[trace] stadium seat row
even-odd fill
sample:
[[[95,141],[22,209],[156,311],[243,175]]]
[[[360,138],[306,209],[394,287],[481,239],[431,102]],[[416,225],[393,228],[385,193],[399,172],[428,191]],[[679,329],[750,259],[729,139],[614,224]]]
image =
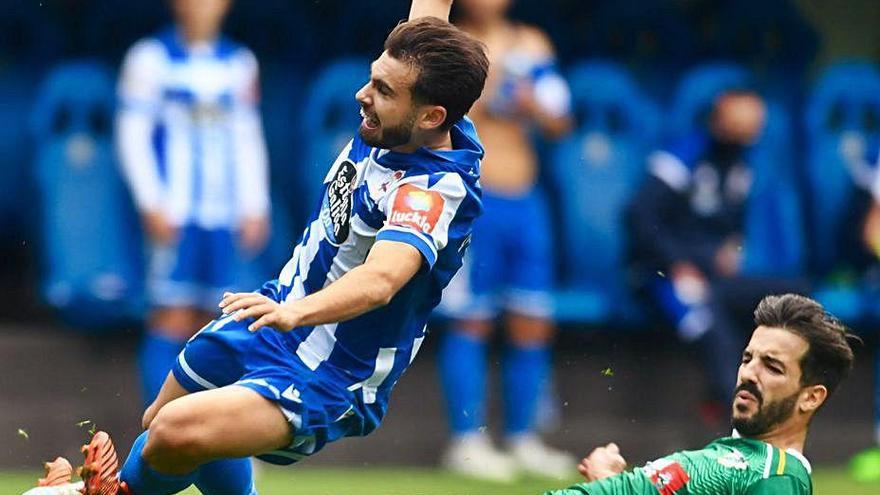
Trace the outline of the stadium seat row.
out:
[[[631,74],[617,63],[592,59],[575,65],[567,73],[573,92],[576,129],[560,142],[546,147],[543,181],[555,204],[559,265],[565,267],[558,280],[557,316],[560,320],[594,323],[637,321],[641,311],[628,290],[624,255],[627,240],[621,213],[645,173],[644,158],[664,137],[699,126],[715,96],[724,89],[752,85],[750,72],[737,64],[719,62],[699,66],[682,76],[667,112],[653,102]],[[755,168],[756,188],[747,211],[746,270],[762,276],[812,274],[818,282],[816,291],[834,310],[852,320],[874,316],[865,302],[872,285],[859,272],[848,278],[839,275],[850,261],[841,249],[840,231],[855,228],[846,217],[865,182],[873,178],[880,132],[880,72],[871,64],[847,62],[828,68],[814,86],[802,117],[792,114],[787,103],[768,96],[769,126],[749,159]],[[40,199],[45,296],[58,309],[81,307],[85,298],[102,309],[90,312],[67,311],[74,322],[86,313],[112,321],[137,315],[140,309],[139,240],[128,199],[116,171],[112,149],[113,73],[97,62],[66,63],[53,70],[39,90],[31,127],[36,145],[35,177]],[[284,260],[287,247],[300,229],[305,212],[317,203],[312,185],[322,180],[327,166],[357,126],[359,117],[353,94],[367,78],[368,62],[352,57],[329,63],[303,87],[282,64],[264,69],[264,120],[273,164],[277,225],[282,227],[270,253],[261,258],[261,269],[269,276]],[[100,210],[101,223],[87,219]],[[303,162],[292,159],[301,146]],[[806,152],[796,151],[802,140]]]

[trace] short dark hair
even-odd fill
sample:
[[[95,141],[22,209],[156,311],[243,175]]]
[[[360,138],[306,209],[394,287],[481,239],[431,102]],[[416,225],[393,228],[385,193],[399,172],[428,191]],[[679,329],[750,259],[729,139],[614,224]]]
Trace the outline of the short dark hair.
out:
[[[848,332],[846,326],[823,308],[821,304],[807,297],[791,294],[766,296],[759,304],[754,313],[755,325],[784,329],[804,338],[809,346],[800,363],[802,373],[801,386],[822,384],[827,388],[830,396],[852,369],[854,358],[851,342],[860,342],[859,338]]]
[[[442,128],[447,129],[464,116],[481,94],[487,77],[489,63],[483,44],[449,23],[431,16],[401,23],[389,35],[383,47],[391,57],[412,65],[418,71],[416,80],[411,89],[413,99],[419,103],[444,106],[448,114]]]

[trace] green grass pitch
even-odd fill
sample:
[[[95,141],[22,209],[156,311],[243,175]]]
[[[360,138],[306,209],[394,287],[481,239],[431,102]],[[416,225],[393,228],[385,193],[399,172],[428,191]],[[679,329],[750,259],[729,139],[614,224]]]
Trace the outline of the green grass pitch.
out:
[[[548,489],[562,487],[566,484],[550,480],[531,478],[509,485],[473,481],[430,469],[371,467],[343,469],[292,467],[287,469],[269,468],[263,469],[259,476],[257,486],[261,495],[451,495],[538,495]],[[842,469],[822,468],[814,472],[814,495],[877,495],[880,491],[880,484],[859,484],[851,481]],[[22,473],[0,472],[0,495],[17,495],[30,488],[38,473]],[[189,495],[199,494],[194,488],[183,493]]]

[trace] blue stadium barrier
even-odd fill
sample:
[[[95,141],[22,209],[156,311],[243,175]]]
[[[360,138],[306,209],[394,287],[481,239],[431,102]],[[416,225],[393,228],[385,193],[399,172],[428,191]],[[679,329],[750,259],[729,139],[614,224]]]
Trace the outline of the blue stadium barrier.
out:
[[[20,242],[26,235],[28,220],[28,196],[30,184],[27,179],[31,156],[30,149],[23,144],[28,142],[27,121],[28,112],[31,106],[37,78],[32,71],[20,66],[0,67],[0,242]]]
[[[0,18],[0,57],[4,65],[13,64],[18,64],[22,67],[44,69],[64,54],[66,47],[66,41],[63,30],[53,17],[47,14],[47,10],[40,2],[22,1],[5,1],[3,5],[3,14]]]
[[[799,8],[790,0],[725,0],[718,13],[719,24],[716,33],[718,48],[721,55],[759,66],[772,72],[785,71],[801,74],[812,62],[818,52],[819,44],[819,37],[812,25],[801,13]]]
[[[613,318],[618,321],[635,318],[638,313],[631,304],[624,271],[625,228],[622,213],[643,175],[645,154],[653,145],[658,130],[659,118],[656,108],[643,94],[625,70],[613,63],[593,61],[579,64],[570,71],[568,76],[572,91],[577,126],[573,133],[559,143],[553,153],[549,176],[557,197],[562,246],[561,253],[565,273],[557,299],[556,318],[562,320],[598,323]]]
[[[65,49],[63,34],[60,28],[38,2],[5,2],[0,20],[0,111],[0,243],[18,244],[30,234],[28,226],[31,222],[28,209],[29,184],[27,180],[32,157],[28,145],[28,115],[42,71],[61,55]]]
[[[619,0],[611,2],[600,2],[584,41],[591,55],[611,58],[627,65],[632,75],[647,94],[659,101],[666,99],[673,87],[678,74],[693,61],[699,48],[693,31],[686,17],[675,3],[664,0]]]
[[[316,44],[321,37],[314,21],[309,14],[305,2],[285,0],[261,0],[258,4],[251,2],[235,2],[225,25],[225,32],[234,40],[244,42],[254,52],[261,63],[269,62],[302,68],[311,65],[322,51]]]
[[[42,230],[42,290],[45,298],[70,324],[91,330],[109,328],[140,317],[143,306],[139,227],[126,188],[119,176],[114,157],[112,130],[115,90],[111,71],[99,64],[85,61],[67,63],[54,69],[42,84],[32,116],[32,129],[37,145],[35,171]]]
[[[168,2],[156,2],[152,0],[92,0],[81,5],[87,12],[82,16],[83,22],[82,30],[85,52],[93,56],[100,57],[104,60],[120,60],[126,52],[138,39],[152,34],[172,21]]]
[[[320,8],[325,26],[332,26],[333,32],[322,38],[322,52],[330,56],[363,56],[374,57],[380,54],[386,38],[398,22],[407,19],[410,3],[406,0],[382,0],[382,8],[376,8],[376,2],[357,0],[337,0],[333,2],[325,2]]]
[[[811,199],[810,230],[815,268],[824,278],[816,293],[835,313],[851,320],[857,320],[866,315],[868,305],[864,301],[864,291],[859,280],[838,280],[834,272],[848,261],[839,240],[849,229],[859,229],[858,225],[850,225],[852,203],[857,192],[858,181],[865,187],[874,169],[852,168],[847,153],[871,168],[877,164],[877,144],[880,140],[880,71],[872,64],[853,61],[835,64],[824,71],[813,88],[805,116],[809,147],[807,165],[808,193]]]
[[[318,203],[319,187],[336,157],[357,131],[361,119],[359,115],[359,105],[354,98],[356,91],[369,80],[369,63],[366,59],[352,58],[343,58],[333,62],[322,70],[312,81],[305,100],[306,104],[300,118],[301,133],[307,139],[303,146],[304,160],[299,164],[302,181],[307,186],[303,194],[303,203],[310,213]]]

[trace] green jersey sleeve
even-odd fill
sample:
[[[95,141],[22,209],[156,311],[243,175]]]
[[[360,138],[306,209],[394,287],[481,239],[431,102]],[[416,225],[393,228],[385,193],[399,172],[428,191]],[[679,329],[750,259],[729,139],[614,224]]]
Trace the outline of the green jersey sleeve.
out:
[[[763,479],[751,485],[745,495],[811,495],[811,490],[796,478],[788,475],[774,476],[769,478]]]
[[[543,495],[657,495],[657,491],[641,471],[637,470],[630,472],[626,472],[597,481],[586,483],[580,483],[561,490],[549,491]]]

